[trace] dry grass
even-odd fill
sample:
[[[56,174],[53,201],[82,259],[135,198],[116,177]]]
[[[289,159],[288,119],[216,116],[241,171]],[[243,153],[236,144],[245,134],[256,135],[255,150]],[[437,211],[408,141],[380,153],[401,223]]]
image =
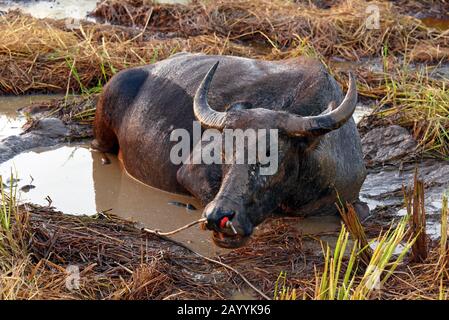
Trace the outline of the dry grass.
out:
[[[447,239],[447,195],[443,199],[441,222],[441,237],[440,241],[429,242],[428,246],[415,245],[425,233],[419,228],[417,229],[414,221],[416,217],[406,216],[397,224],[393,224],[387,232],[381,232],[376,241],[369,241],[377,246],[372,253],[369,263],[360,268],[359,262],[364,262],[357,240],[352,244],[352,250],[347,251],[349,234],[343,226],[332,253],[325,243],[324,260],[324,267],[316,272],[316,280],[291,278],[288,288],[291,293],[293,289],[301,299],[336,299],[340,300],[353,299],[364,299],[407,300],[417,299],[424,300],[448,300],[449,276],[447,269],[448,258]],[[420,249],[420,259],[416,259],[416,248]],[[414,193],[419,194],[420,187],[416,184]],[[414,246],[412,255],[406,254]],[[356,225],[356,221],[350,221],[350,225]],[[411,226],[408,231],[406,227],[411,221]],[[406,206],[410,205],[406,200]],[[350,214],[349,217],[357,217]],[[421,257],[424,252],[425,257]]]
[[[385,57],[383,63],[384,72],[376,73],[368,71],[363,66],[358,70],[359,78],[359,90],[362,95],[378,100],[378,107],[375,113],[366,121],[362,121],[362,126],[371,127],[386,124],[398,124],[410,130],[414,137],[420,144],[420,150],[441,157],[447,157],[449,153],[449,93],[445,79],[432,78],[433,67],[420,67],[414,68],[408,60],[399,61]]]
[[[23,242],[19,250],[8,246],[12,263],[0,266],[0,296],[4,299],[220,299],[230,298],[238,292],[247,292],[256,298],[261,298],[247,287],[240,277],[224,268],[194,255],[191,251],[179,244],[135,228],[134,224],[106,214],[100,214],[95,217],[80,217],[61,214],[50,209],[28,205],[18,207],[18,211],[11,220],[13,225],[17,224],[16,218],[25,215],[28,219],[24,226]],[[275,221],[256,236],[251,246],[232,251],[219,257],[219,260],[238,270],[270,296],[274,293],[274,281],[280,270],[288,270],[295,275],[301,275],[305,268],[291,271],[292,266],[297,265],[303,256],[300,237],[286,221]],[[79,269],[79,289],[71,290],[65,284],[71,274],[70,265]],[[273,254],[267,255],[267,249]],[[307,258],[312,261],[313,255]]]
[[[449,92],[445,81],[435,81],[429,78],[426,73],[419,72],[401,79],[397,79],[386,80],[388,93],[383,99],[383,103],[386,108],[378,113],[379,116],[386,118],[393,122],[410,129],[416,139],[420,142],[420,146],[423,151],[429,152],[445,158],[449,157]],[[392,103],[388,107],[388,100]]]
[[[103,85],[116,71],[133,66],[151,63],[165,58],[178,51],[186,51],[234,55],[270,59],[281,59],[303,54],[304,43],[326,58],[339,56],[351,60],[357,60],[362,57],[381,56],[386,45],[392,54],[404,54],[407,50],[413,58],[416,49],[432,55],[424,60],[447,59],[446,51],[449,46],[447,33],[428,28],[417,19],[398,14],[390,4],[385,2],[369,2],[379,6],[381,20],[380,29],[369,30],[365,27],[367,1],[344,1],[330,11],[292,3],[287,1],[241,0],[210,2],[195,2],[189,5],[147,4],[136,0],[130,1],[103,1],[93,15],[121,25],[138,25],[144,29],[140,31],[122,26],[97,25],[86,22],[78,30],[68,30],[62,21],[39,20],[13,13],[0,17],[0,61],[5,67],[0,74],[0,92],[17,94],[34,91],[64,92],[68,89],[78,92]],[[434,50],[440,50],[432,56]]]
[[[187,37],[203,34],[214,34],[224,37],[245,42],[259,42],[272,47],[276,50],[282,50],[294,47],[298,38],[307,40],[324,56],[339,56],[352,60],[368,56],[380,55],[383,45],[387,44],[395,52],[404,52],[406,46],[449,47],[448,35],[436,30],[428,28],[419,20],[402,14],[387,1],[341,1],[329,10],[322,9],[304,4],[280,0],[273,1],[261,0],[194,1],[187,5],[176,5],[158,4],[151,1],[137,0],[120,1],[108,0],[102,2],[92,14],[114,24],[145,27],[149,31],[173,32],[180,36]],[[380,29],[368,29],[365,23],[369,15],[366,11],[367,5],[376,5],[379,9]]]
[[[14,13],[0,17],[0,63],[3,67],[0,71],[0,94],[20,94],[32,92],[53,92],[64,93],[68,92],[83,93],[96,92],[112,75],[121,70],[131,67],[150,63],[166,58],[172,54],[181,51],[203,52],[213,54],[253,55],[255,50],[238,45],[212,35],[205,35],[188,39],[169,39],[165,40],[155,39],[145,40],[142,34],[129,38],[130,33],[126,34],[121,27],[95,27],[88,23],[75,32],[66,30],[60,24],[50,20],[40,20]]]

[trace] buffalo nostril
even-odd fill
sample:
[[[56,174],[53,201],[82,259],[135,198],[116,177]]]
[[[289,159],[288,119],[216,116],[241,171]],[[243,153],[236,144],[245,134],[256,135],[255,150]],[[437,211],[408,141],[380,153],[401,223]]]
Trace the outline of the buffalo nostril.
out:
[[[228,217],[226,216],[222,218],[221,219],[219,223],[219,227],[223,229],[227,227],[229,225],[230,221]]]
[[[238,233],[235,228],[231,220],[226,216],[221,219],[219,226],[221,229],[225,229],[227,228],[231,229],[234,234],[235,235],[239,234]]]
[[[231,210],[226,210],[228,211],[218,209],[214,209],[209,211],[209,210],[205,212],[205,215],[207,219],[207,224],[206,224],[209,229],[212,229],[218,231],[221,229],[226,229],[229,224],[229,223],[234,216],[235,216],[235,212]]]

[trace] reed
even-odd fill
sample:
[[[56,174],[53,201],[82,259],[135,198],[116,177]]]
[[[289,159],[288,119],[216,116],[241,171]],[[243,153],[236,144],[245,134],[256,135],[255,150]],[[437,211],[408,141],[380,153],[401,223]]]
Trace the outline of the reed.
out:
[[[333,254],[327,244],[324,257],[324,267],[322,273],[316,273],[316,284],[315,288],[314,299],[323,300],[363,300],[373,298],[374,292],[379,292],[398,267],[400,266],[405,256],[414,243],[414,239],[410,238],[406,239],[407,233],[408,216],[400,220],[396,226],[381,234],[369,245],[375,245],[373,252],[368,264],[363,269],[359,267],[359,261],[363,261],[360,255],[361,250],[356,239],[354,242],[348,258],[345,258],[346,249],[348,248],[348,240],[350,235],[343,224],[333,252]]]
[[[29,257],[27,251],[27,238],[25,234],[25,229],[26,221],[28,217],[26,213],[22,214],[18,210],[17,187],[16,177],[11,173],[5,184],[3,178],[0,174],[0,299],[16,299],[20,297],[19,291],[24,290],[30,294],[34,294],[34,290],[32,290],[32,279],[26,280],[26,272],[29,267]]]
[[[356,262],[358,248],[357,241],[354,242],[348,263],[343,275],[342,270],[343,258],[348,244],[349,234],[343,224],[332,256],[330,247],[326,245],[325,254],[325,262],[323,271],[320,275],[316,273],[316,289],[314,299],[319,300],[346,300],[350,298],[352,288],[354,281],[357,267]]]
[[[48,19],[40,20],[13,12],[0,17],[0,41],[3,45],[0,49],[0,64],[5,67],[0,70],[0,94],[20,94],[38,92],[65,93],[63,94],[97,92],[116,72],[130,67],[153,63],[180,51],[202,52],[212,54],[230,54],[242,56],[251,56],[256,55],[254,49],[246,47],[214,35],[202,35],[188,39],[174,38],[165,40],[144,38],[142,34],[126,33],[120,27],[110,26],[98,27],[89,23],[81,24],[79,31],[67,30],[56,21]]]
[[[275,283],[274,296],[274,300],[296,300],[297,296],[296,289],[292,289],[291,287],[286,285],[287,278],[287,274],[285,271],[281,271]]]
[[[427,257],[428,253],[426,226],[426,222],[424,196],[424,183],[418,178],[418,169],[416,169],[414,174],[413,187],[404,193],[405,203],[408,215],[411,216],[410,225],[412,234],[416,239],[412,248],[413,255],[412,260],[415,262],[424,262]]]
[[[360,251],[359,256],[366,266],[368,265],[372,257],[373,253],[371,249],[364,229],[353,206],[347,202],[346,207],[337,204],[337,208],[344,223],[346,227],[349,231],[354,240],[357,241]]]

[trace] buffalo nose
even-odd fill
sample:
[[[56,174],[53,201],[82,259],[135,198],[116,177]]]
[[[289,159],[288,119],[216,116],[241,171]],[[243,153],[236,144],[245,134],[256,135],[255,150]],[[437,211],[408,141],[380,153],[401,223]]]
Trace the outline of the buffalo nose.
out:
[[[221,233],[225,233],[229,235],[236,235],[247,236],[251,235],[253,230],[253,226],[249,219],[249,217],[242,212],[214,205],[212,202],[211,204],[207,206],[203,212],[203,214],[206,219],[206,227],[210,230],[216,231]]]

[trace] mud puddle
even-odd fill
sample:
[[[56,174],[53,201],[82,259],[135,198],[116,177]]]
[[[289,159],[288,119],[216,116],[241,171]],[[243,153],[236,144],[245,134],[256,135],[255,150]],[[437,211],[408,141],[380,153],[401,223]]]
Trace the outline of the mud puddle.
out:
[[[19,191],[19,198],[22,203],[33,203],[44,206],[52,206],[65,214],[82,215],[93,215],[99,212],[108,211],[119,216],[136,222],[136,226],[167,231],[171,231],[200,218],[202,213],[201,205],[193,198],[170,194],[147,186],[130,177],[123,169],[115,156],[109,155],[110,164],[104,165],[104,157],[101,153],[93,152],[84,144],[60,144],[50,147],[39,147],[23,152],[0,164],[0,174],[7,186],[13,173],[14,183]],[[19,137],[23,130],[22,126],[26,123],[26,116],[18,111],[22,107],[35,103],[45,102],[62,96],[52,95],[34,95],[17,97],[0,97],[0,146],[3,139]],[[202,231],[196,226],[172,237],[204,255],[213,256],[221,252],[211,241],[209,232]],[[17,144],[14,148],[20,148],[20,140],[16,139]]]
[[[66,145],[52,148],[39,148],[32,151],[23,153],[7,161],[0,165],[0,173],[5,181],[10,178],[11,170],[19,178],[15,181],[21,202],[33,203],[45,206],[49,205],[66,214],[81,215],[92,215],[100,212],[107,211],[123,218],[135,221],[137,227],[144,227],[166,231],[171,231],[200,218],[202,211],[200,204],[193,198],[168,193],[152,188],[137,181],[128,175],[123,169],[115,156],[109,154],[110,165],[103,164],[103,154],[91,150],[85,145]],[[210,232],[206,232],[195,226],[172,237],[201,253],[212,256],[218,253],[220,249],[215,246],[210,239]],[[189,210],[183,204],[189,204]]]
[[[9,136],[20,134],[22,131],[22,127],[26,122],[26,116],[17,111],[22,107],[35,103],[44,102],[49,101],[53,99],[63,97],[58,95],[32,95],[30,96],[0,96],[0,141]]]
[[[423,181],[425,186],[425,207],[427,220],[426,221],[426,233],[433,239],[437,239],[441,234],[441,220],[442,198],[444,194],[448,192],[449,178],[449,163],[445,161],[428,160],[417,164],[413,163],[405,166],[401,169],[393,167],[386,167],[381,170],[370,170],[361,190],[360,195],[361,200],[366,202],[373,212],[384,212],[384,218],[391,220],[397,220],[406,215],[407,211],[403,206],[404,196],[402,187],[411,188],[413,183],[414,173],[415,168],[418,167],[419,179]]]
[[[167,193],[147,186],[130,177],[122,168],[116,157],[108,156],[111,164],[103,165],[104,157],[101,153],[93,152],[84,144],[59,144],[51,147],[40,147],[23,152],[0,164],[0,174],[7,186],[12,173],[18,180],[14,183],[19,191],[19,198],[22,203],[33,203],[45,206],[49,205],[66,214],[81,215],[91,215],[104,211],[108,211],[126,219],[136,221],[136,226],[169,231],[176,229],[201,217],[202,209],[200,205],[195,199]],[[19,137],[23,130],[22,126],[26,123],[26,116],[18,111],[22,107],[35,103],[45,102],[62,96],[52,95],[35,95],[16,97],[0,97],[0,146],[3,139]],[[210,232],[205,232],[195,226],[172,237],[204,255],[212,256],[220,252],[210,239]],[[186,208],[187,203],[190,209]]]
[[[59,144],[55,146],[32,148],[0,164],[0,173],[6,182],[12,171],[19,179],[16,184],[20,194],[20,201],[34,203],[44,206],[49,205],[64,213],[78,215],[92,215],[98,212],[107,211],[129,220],[135,221],[137,226],[164,231],[171,231],[200,218],[202,213],[202,208],[194,198],[170,194],[147,186],[130,177],[123,169],[115,156],[109,155],[110,164],[104,165],[104,156],[100,153],[91,151],[86,144]],[[385,167],[379,170],[370,170],[361,192],[361,199],[367,202],[373,211],[386,206],[392,208],[393,213],[391,219],[399,217],[405,213],[401,210],[402,196],[400,192],[402,185],[406,185],[413,180],[414,165],[400,169],[392,167]],[[448,164],[439,162],[429,164],[421,163],[421,172],[433,189],[427,192],[426,202],[430,218],[427,225],[429,234],[434,238],[439,235],[439,211],[441,207],[441,195],[447,185]],[[8,97],[0,97],[0,140],[13,137],[21,133],[21,127],[26,121],[25,116],[17,113],[17,109],[34,102],[48,101],[56,96],[40,95],[42,96]],[[338,216],[318,216],[292,221],[301,234],[326,241],[332,245],[335,241],[335,234],[340,228],[341,223]],[[210,233],[201,230],[195,226],[172,237],[206,256],[214,256],[224,251],[212,243]],[[358,114],[353,115],[357,122],[364,114],[371,112],[369,107],[359,106]],[[320,250],[315,244],[313,249]],[[376,214],[371,219],[377,219]],[[186,205],[194,210],[189,210]]]
[[[128,220],[134,221],[139,228],[143,227],[165,231],[171,231],[201,218],[203,208],[195,198],[168,193],[148,186],[128,175],[115,155],[106,155],[111,164],[104,164],[104,154],[91,150],[86,144],[73,144],[52,147],[38,148],[20,154],[0,165],[0,174],[7,187],[13,174],[13,185],[18,189],[20,203],[32,203],[44,206],[51,206],[65,214],[80,215],[91,215],[106,211]],[[336,236],[325,236],[337,232],[341,226],[339,216],[304,217],[292,220],[301,234],[319,238],[333,245]],[[195,226],[171,237],[206,256],[215,256],[227,251],[216,246],[211,240],[211,233]],[[310,248],[314,250],[321,250],[319,243],[313,243]]]

